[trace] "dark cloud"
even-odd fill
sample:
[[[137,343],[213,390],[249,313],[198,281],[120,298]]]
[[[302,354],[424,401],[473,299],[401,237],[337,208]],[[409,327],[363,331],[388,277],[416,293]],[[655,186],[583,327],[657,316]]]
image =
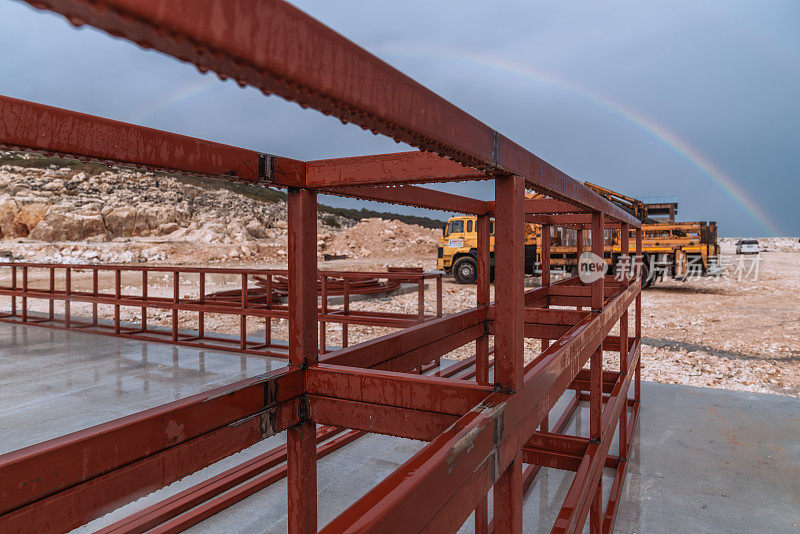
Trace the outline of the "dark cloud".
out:
[[[800,4],[795,2],[677,1],[660,3],[618,0],[610,2],[364,2],[299,1],[298,6],[575,177],[594,181],[636,196],[679,195],[679,216],[685,220],[717,220],[723,235],[764,235],[774,228],[781,234],[800,234],[799,195],[800,125]],[[0,1],[0,94],[12,96],[303,159],[405,150],[409,148],[283,101],[199,74],[194,68],[89,29],[76,30],[59,17],[33,10],[21,3]],[[443,189],[491,198],[491,187],[485,183],[443,185]],[[352,206],[352,200],[328,200]]]

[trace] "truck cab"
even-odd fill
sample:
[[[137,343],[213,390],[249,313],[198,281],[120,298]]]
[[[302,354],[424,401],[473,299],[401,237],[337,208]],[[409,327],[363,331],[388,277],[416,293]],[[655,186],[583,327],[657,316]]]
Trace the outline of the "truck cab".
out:
[[[443,231],[443,235],[440,239],[437,254],[437,269],[453,275],[457,282],[464,284],[471,284],[477,281],[477,216],[456,216],[449,219]],[[533,274],[535,268],[536,250],[536,238],[529,225],[526,225],[525,266],[525,273]],[[490,219],[489,230],[490,268],[494,265],[495,225],[494,220]]]

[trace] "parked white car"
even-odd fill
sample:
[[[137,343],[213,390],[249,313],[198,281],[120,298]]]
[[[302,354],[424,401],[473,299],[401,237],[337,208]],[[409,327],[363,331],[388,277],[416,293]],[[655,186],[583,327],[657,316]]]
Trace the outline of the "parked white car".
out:
[[[759,245],[757,240],[753,239],[741,239],[737,242],[736,249],[736,254],[759,254]]]

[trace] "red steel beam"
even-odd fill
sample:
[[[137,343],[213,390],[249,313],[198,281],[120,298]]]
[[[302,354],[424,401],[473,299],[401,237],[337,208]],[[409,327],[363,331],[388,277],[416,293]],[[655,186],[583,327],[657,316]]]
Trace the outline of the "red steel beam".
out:
[[[319,362],[334,365],[368,368],[419,351],[434,358],[438,355],[442,355],[475,338],[482,334],[483,322],[486,318],[486,309],[473,309],[440,318],[371,340],[371,341],[348,347],[322,356]],[[446,341],[448,337],[465,331],[467,337],[472,336],[474,328],[479,328],[481,332],[455,346],[437,354],[430,352],[435,349],[443,350],[447,345]],[[403,369],[392,369],[398,371]]]
[[[317,193],[306,189],[289,188],[287,201],[288,221],[288,235],[289,362],[290,368],[298,369],[305,381],[306,368],[318,361],[317,294]],[[317,531],[317,492],[315,424],[308,415],[308,400],[305,391],[301,400],[303,413],[299,422],[287,430],[287,463],[288,529],[290,534],[311,533]]]
[[[98,531],[98,534],[138,534],[149,530],[168,520],[193,508],[210,499],[235,487],[269,469],[284,463],[286,459],[286,445],[282,444],[258,456],[199,483],[191,487],[132,514]],[[318,444],[327,439],[341,433],[344,429],[328,427],[322,427],[317,430],[316,438]]]
[[[252,416],[189,440],[39,500],[16,509],[0,516],[0,532],[65,532],[84,524],[138,498],[164,487],[171,483],[244,449],[277,432],[284,430],[299,418],[299,404],[297,398],[271,409],[270,417],[274,417],[274,429],[265,425],[262,417]]]
[[[219,388],[0,456],[0,531],[19,531],[15,525],[26,525],[34,531],[69,530],[142,495],[159,488],[294,424],[299,416],[297,397],[303,389],[300,374],[285,369]]]
[[[486,202],[479,200],[421,187],[410,185],[401,185],[397,186],[344,186],[333,189],[321,189],[320,192],[336,195],[375,201],[406,205],[437,210],[477,215],[483,215],[486,211]]]
[[[236,80],[350,122],[473,168],[498,174],[511,173],[523,177],[531,188],[592,210],[601,211],[638,228],[640,221],[572,178],[293,6],[279,0],[199,0],[186,4],[162,0],[34,0],[31,5],[60,13],[75,24],[89,24],[110,33],[194,64],[202,70],[212,70],[222,77]]]
[[[350,186],[376,184],[394,184],[475,180],[485,180],[490,178],[484,172],[464,166],[457,162],[429,153],[412,151],[407,152],[307,161],[306,166],[306,186],[312,188],[337,188],[341,186]]]
[[[463,176],[459,167],[434,173],[421,167],[427,156],[411,155],[404,170],[385,172],[387,159],[370,157],[385,169],[382,176],[364,160],[337,163],[351,170],[337,174],[329,166],[309,180],[305,165],[289,184],[290,252],[290,364],[303,378],[316,361],[316,291],[312,294],[309,273],[316,275],[315,193],[292,188],[378,183],[403,183],[483,178],[480,170],[496,176],[497,199],[503,209],[497,212],[498,267],[496,326],[496,379],[499,390],[462,416],[400,406],[387,388],[396,387],[386,375],[348,375],[343,382],[383,381],[363,392],[345,388],[354,399],[306,394],[304,379],[294,412],[283,421],[289,426],[287,449],[290,533],[316,531],[316,478],[311,411],[349,426],[391,433],[393,427],[408,426],[406,433],[434,441],[329,525],[328,530],[395,527],[455,530],[495,483],[495,530],[520,532],[523,482],[521,450],[561,394],[575,378],[635,296],[639,336],[640,283],[618,290],[607,302],[602,279],[594,285],[591,297],[592,311],[526,368],[522,365],[523,303],[568,297],[523,294],[519,257],[525,208],[522,198],[522,183],[590,211],[595,234],[601,234],[605,217],[638,227],[640,223],[626,212],[295,8],[277,0],[198,0],[189,5],[162,0],[38,0],[30,3],[62,13],[76,24],[87,23],[253,86],[312,107],[479,170]],[[484,308],[440,320],[431,327],[409,331],[336,353],[328,362],[400,370],[438,357],[452,348],[486,334],[488,311]],[[608,455],[606,442],[588,447],[568,498],[569,529],[582,524],[591,500],[594,520],[600,518],[599,470]],[[631,373],[618,380],[603,416],[601,431],[595,432],[598,420],[593,416],[593,436],[604,436],[619,420],[619,387],[630,385]],[[593,405],[601,398],[599,366],[594,365]],[[639,362],[631,360],[636,371],[636,400],[639,396]],[[391,404],[365,402],[362,396]],[[443,498],[433,501],[428,497],[432,491]],[[388,159],[403,160],[406,156],[388,155]],[[446,401],[432,394],[433,403]]]
[[[163,523],[157,532],[168,532],[200,522],[211,514],[252,494],[278,480],[286,475],[286,456],[286,444],[273,449],[259,456],[133,514],[101,530],[103,534],[119,533],[138,534],[150,530]],[[317,429],[317,459],[363,435],[362,431],[351,431],[331,441],[322,442],[344,431],[343,428],[324,426]],[[451,376],[458,372],[457,365],[446,368],[442,375]],[[276,468],[262,475],[264,470]]]
[[[577,532],[582,528],[585,517],[582,519],[583,512],[581,504],[588,502],[589,496],[594,490],[605,463],[614,433],[619,421],[621,411],[627,408],[627,393],[632,381],[633,373],[620,376],[602,414],[601,431],[601,437],[599,442],[592,442],[589,446],[578,469],[559,513],[552,531],[556,533],[567,532]],[[630,353],[630,366],[634,367],[638,362],[640,356],[639,341],[637,338]]]
[[[601,314],[587,317],[560,340],[549,347],[535,366],[526,373],[524,387],[515,395],[494,394],[459,420],[327,526],[323,532],[334,532],[368,529],[378,530],[401,524],[409,531],[436,528],[458,527],[472,511],[491,486],[512,462],[541,421],[616,322],[639,291],[638,281],[608,305]],[[441,496],[435,500],[428,498],[432,493]]]
[[[495,330],[495,385],[506,392],[513,393],[522,389],[524,375],[524,259],[520,252],[524,247],[524,181],[516,176],[495,178],[495,197],[500,209],[495,217],[495,320],[503,327]],[[504,468],[495,483],[493,491],[494,527],[498,532],[521,533],[523,499],[522,456],[517,450],[508,466]]]
[[[303,181],[303,163],[292,159],[274,157],[254,151],[66,110],[7,97],[0,95],[0,146],[27,151],[43,152],[72,157],[132,165],[152,169],[204,175],[232,180],[264,183],[272,181],[277,185],[295,185]]]
[[[360,369],[328,365],[311,366],[307,371],[306,384],[308,394],[380,405],[388,405],[417,410],[423,410],[461,416],[483,400],[495,390],[491,387],[455,379],[413,375],[368,369]]]
[[[590,211],[585,208],[563,201],[551,198],[524,198],[524,208],[525,214],[551,215],[556,214],[568,214],[589,213]],[[495,201],[487,201],[487,214],[495,216]]]
[[[564,227],[569,227],[578,229],[585,225],[592,224],[592,214],[582,213],[584,214],[563,214],[547,215],[527,214],[525,218],[526,222],[531,223]],[[606,218],[605,228],[620,228],[620,223],[611,218]]]
[[[302,390],[300,373],[280,370],[258,377],[249,379],[170,403],[0,456],[0,512],[4,512],[113,470],[121,466],[233,422],[275,406],[299,395]],[[270,425],[268,418],[264,423]]]
[[[389,405],[384,405],[312,395],[308,395],[310,413],[316,423],[343,427],[368,432],[426,441],[431,441],[458,420],[459,416],[430,411],[412,409]]]

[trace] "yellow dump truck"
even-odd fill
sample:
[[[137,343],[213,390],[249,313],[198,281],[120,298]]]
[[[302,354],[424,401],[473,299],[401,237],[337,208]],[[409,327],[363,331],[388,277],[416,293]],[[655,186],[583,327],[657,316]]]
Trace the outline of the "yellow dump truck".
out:
[[[458,282],[464,284],[471,284],[477,281],[477,216],[457,216],[449,219],[443,231],[443,235],[440,239],[438,250],[437,268],[453,275]],[[534,274],[536,266],[537,237],[536,230],[532,224],[526,224],[525,261],[525,273]],[[490,223],[490,267],[494,262],[494,222],[493,219]]]
[[[642,266],[644,287],[648,287],[658,280],[662,280],[666,277],[682,279],[690,275],[706,275],[713,272],[719,252],[716,222],[646,222],[642,224],[643,233],[642,248]],[[577,231],[568,229],[552,228],[550,254],[551,267],[573,273],[577,271]],[[606,261],[612,268],[616,268],[621,250],[621,242],[618,230],[606,230],[604,248]],[[583,244],[584,250],[590,250],[591,238],[588,231],[584,231]],[[629,242],[629,254],[635,254],[635,239],[632,233]],[[537,246],[541,246],[541,237],[537,234]]]
[[[690,274],[704,275],[712,272],[719,252],[716,222],[689,222],[659,221],[648,217],[648,204],[587,182],[587,186],[619,205],[643,221],[642,271],[645,288],[665,276],[681,279]],[[473,216],[457,216],[449,219],[439,243],[437,268],[453,275],[459,283],[475,283],[477,276],[477,218]],[[550,263],[552,268],[572,272],[577,272],[577,230],[551,227]],[[526,223],[525,268],[527,274],[535,274],[539,264],[537,253],[541,248],[541,226]],[[605,230],[605,260],[613,269],[617,266],[621,250],[621,242],[618,230]],[[494,241],[494,223],[490,221],[490,265],[493,261]],[[583,248],[588,251],[591,244],[590,233],[584,230]],[[629,254],[635,254],[635,240],[631,234]],[[670,207],[670,213],[674,214],[677,208],[676,202],[674,207]],[[660,210],[664,204],[658,204]]]

